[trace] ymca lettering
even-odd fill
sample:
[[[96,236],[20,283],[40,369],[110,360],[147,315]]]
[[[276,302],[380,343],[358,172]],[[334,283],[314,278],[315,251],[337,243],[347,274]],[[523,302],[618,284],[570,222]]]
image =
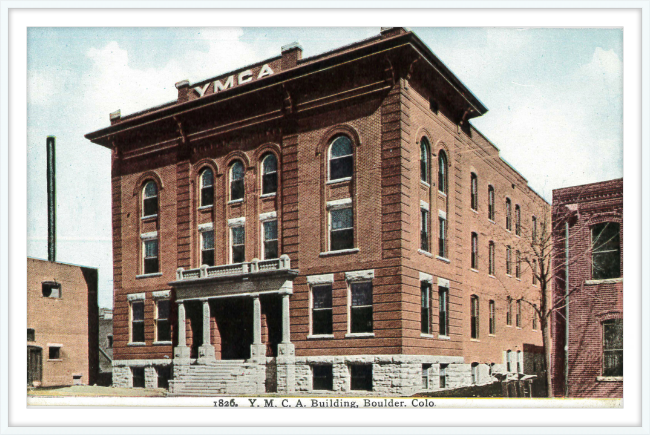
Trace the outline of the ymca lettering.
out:
[[[213,83],[212,93],[216,93],[235,87],[235,75],[237,78],[237,85],[244,84],[253,81],[254,75],[252,70],[248,69],[237,74],[233,74],[225,79],[218,79],[213,82],[208,82],[201,86],[194,87],[193,90],[197,93],[200,98],[206,95],[211,83]],[[264,64],[257,75],[256,79],[260,79],[267,76],[274,74],[274,72],[268,64]]]

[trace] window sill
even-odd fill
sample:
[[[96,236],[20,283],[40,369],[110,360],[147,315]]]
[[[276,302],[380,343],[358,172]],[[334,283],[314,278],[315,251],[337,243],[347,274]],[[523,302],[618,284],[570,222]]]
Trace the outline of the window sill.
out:
[[[308,335],[307,338],[308,340],[327,339],[331,339],[335,338],[333,334],[318,334],[314,335]]]
[[[496,279],[496,276],[492,274],[488,274],[489,277],[495,279]]]
[[[148,278],[159,277],[163,275],[162,272],[158,272],[156,273],[152,273],[146,274],[136,275],[136,279],[144,279]]]
[[[60,359],[47,359],[48,362],[61,362],[64,360]]]
[[[521,278],[517,277],[516,276],[516,280],[521,282]]]
[[[489,337],[496,337],[496,334],[488,334]]]
[[[172,345],[172,341],[155,341],[151,344],[156,345]]]
[[[238,199],[229,201],[228,202],[227,204],[229,205],[243,203],[243,197],[242,199]]]
[[[512,275],[510,274],[506,274],[507,277],[512,278]]]
[[[450,263],[450,259],[448,258],[437,255],[436,258],[437,259],[446,263]]]
[[[623,378],[621,375],[620,377],[616,376],[599,376],[595,378],[597,382],[623,382]]]
[[[493,224],[495,224],[497,223],[493,220],[488,218],[488,221]]]
[[[430,253],[430,252],[422,250],[423,249],[418,249],[418,253],[422,254],[430,258],[433,258],[433,254]]]
[[[366,338],[375,337],[374,331],[370,333],[349,333],[345,334],[345,338]]]
[[[622,277],[620,278],[601,279],[593,280],[587,280],[585,281],[585,285],[594,285],[612,283],[620,283],[624,282]]]
[[[278,194],[275,192],[271,192],[273,193],[262,194],[261,193],[260,198],[267,198],[274,197]]]
[[[472,272],[479,273],[479,271],[477,269],[471,268],[470,269]]]
[[[478,210],[476,210],[471,208],[469,209],[477,215],[479,214]]]
[[[346,249],[334,251],[330,251],[322,252],[318,255],[321,257],[331,256],[338,255],[350,254],[359,252],[359,248],[353,248],[349,249]]]
[[[140,346],[146,346],[146,343],[142,342],[134,342],[130,343],[127,343],[127,346],[139,347]]]
[[[473,342],[480,342],[480,339],[470,338],[470,341]]]
[[[200,206],[198,209],[199,210],[205,210],[212,209],[213,207],[212,203],[211,205]]]
[[[343,178],[332,180],[327,181],[326,184],[328,185],[342,183],[353,180],[352,179],[352,177],[345,177]]]
[[[423,180],[420,180],[420,183],[424,186],[428,188],[432,187],[431,186],[429,183]]]
[[[151,220],[157,219],[158,215],[159,214],[154,214],[156,215],[142,216],[141,219],[142,221]]]
[[[422,338],[434,338],[433,334],[429,334],[421,333],[420,336]]]
[[[446,198],[447,196],[447,194],[445,192],[438,190],[438,194]]]
[[[438,335],[438,339],[445,340],[450,340],[450,336],[444,335]]]

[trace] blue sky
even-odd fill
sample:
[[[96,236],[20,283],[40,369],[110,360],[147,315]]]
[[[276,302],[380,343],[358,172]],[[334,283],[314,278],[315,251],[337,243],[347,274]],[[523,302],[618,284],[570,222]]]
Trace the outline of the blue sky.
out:
[[[183,79],[197,81],[280,53],[280,47],[294,41],[300,42],[307,57],[377,34],[380,28],[29,28],[27,49],[28,155],[28,256],[47,258],[47,232],[45,139],[48,134],[57,136],[58,261],[99,267],[100,306],[112,306],[112,276],[110,182],[110,151],[86,141],[84,134],[109,125],[109,113],[120,108],[123,115],[176,99],[175,83]],[[553,189],[621,177],[623,169],[622,49],[623,33],[621,29],[411,28],[490,110],[487,114],[471,122],[501,150],[501,156],[528,179],[530,186],[550,201]]]

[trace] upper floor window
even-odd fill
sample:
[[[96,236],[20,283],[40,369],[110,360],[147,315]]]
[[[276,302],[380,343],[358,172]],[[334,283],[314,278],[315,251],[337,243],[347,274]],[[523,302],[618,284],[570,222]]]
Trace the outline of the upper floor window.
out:
[[[35,330],[32,328],[28,328],[27,331],[27,341],[32,342],[36,341],[35,340]]]
[[[515,234],[519,236],[520,234],[521,236],[521,212],[520,207],[517,203],[515,206]]]
[[[271,259],[278,258],[278,239],[277,220],[269,220],[262,223],[263,227],[263,234],[264,238],[263,242],[264,246],[264,259]]]
[[[241,263],[245,261],[245,228],[242,224],[241,226],[233,226],[231,229],[231,263]]]
[[[338,180],[352,177],[353,171],[353,149],[351,140],[346,136],[339,136],[334,139],[329,148],[329,181]]]
[[[591,226],[592,265],[592,279],[600,279],[619,278],[621,275],[620,262],[621,258],[620,247],[620,224],[616,222],[605,222]]]
[[[61,298],[61,284],[56,282],[51,282],[47,281],[42,283],[42,294],[44,297],[55,298]]]
[[[532,217],[532,222],[531,237],[533,242],[536,242],[537,236],[537,220],[535,216]]]
[[[478,181],[477,176],[475,173],[471,173],[471,207],[472,209],[477,211],[478,209]]]
[[[145,185],[143,189],[143,195],[142,216],[145,217],[153,216],[157,215],[158,211],[158,189],[156,183],[150,179]]]
[[[506,320],[506,324],[511,326],[512,324],[512,303],[513,299],[510,297],[508,297],[507,300]]]
[[[426,334],[430,334],[431,330],[430,304],[431,292],[431,284],[425,281],[421,281],[421,333]]]
[[[489,275],[495,275],[495,245],[493,241],[490,241],[489,244]]]
[[[330,251],[334,251],[346,249],[352,249],[354,246],[353,214],[351,205],[344,208],[331,209],[329,213],[330,217]]]
[[[506,198],[506,229],[510,232],[512,228],[511,209],[511,200],[508,198]]]
[[[512,272],[512,250],[510,246],[506,246],[506,274],[511,276]]]
[[[488,185],[488,218],[493,221],[495,220],[495,196],[494,187],[490,185],[489,187]]]
[[[209,206],[213,205],[214,201],[214,176],[213,172],[210,168],[206,168],[201,172],[200,181],[201,195],[201,199],[200,206]]]
[[[420,162],[420,169],[421,181],[426,182],[424,183],[429,183],[430,164],[429,155],[429,145],[428,140],[423,136],[420,142],[420,155],[421,153]]]
[[[208,230],[200,232],[201,238],[201,265],[215,266],[215,253],[214,234],[213,230]]]
[[[368,281],[366,282],[354,282],[350,284],[351,303],[350,306],[350,333],[373,333],[373,289],[372,282]]]
[[[532,265],[531,269],[532,273],[532,284],[535,285],[536,285],[538,280],[537,271],[537,260],[535,259],[532,260]]]
[[[271,194],[277,192],[278,179],[277,170],[277,159],[275,155],[270,153],[263,158],[262,163],[263,176],[262,177],[262,195]]]
[[[144,322],[144,300],[138,300],[136,301],[132,301],[130,305],[130,343],[145,343]]]
[[[156,301],[156,315],[155,319],[156,329],[156,334],[155,341],[162,342],[171,341],[171,331],[169,319],[170,315],[170,299],[161,299]]]
[[[478,296],[472,294],[471,299],[471,339],[479,339],[479,301]]]
[[[438,158],[438,190],[443,193],[447,193],[447,160],[446,153],[442,150],[440,150]]]
[[[439,244],[438,249],[439,247],[438,255],[443,258],[447,258],[447,242],[446,244],[447,236],[447,222],[445,217],[439,215]]]
[[[518,299],[516,302],[516,327],[517,327],[521,328],[522,324],[522,316],[521,303],[521,299]]]
[[[478,237],[477,233],[473,232],[472,231],[471,238],[471,268],[477,270],[478,270]]]
[[[491,335],[495,335],[496,323],[495,305],[495,301],[490,299],[489,304],[489,334]]]
[[[326,285],[320,285],[312,287],[312,335],[325,335],[332,334],[333,315],[332,312],[332,287],[330,283]]]
[[[603,368],[602,370],[603,376],[610,376],[623,377],[623,324],[621,319],[606,320],[602,323],[603,327]]]
[[[521,270],[521,254],[519,250],[516,250],[515,261],[515,276],[516,278],[520,278]]]
[[[429,237],[430,229],[429,231],[430,223],[429,216],[429,212],[426,208],[421,208],[421,245],[420,247],[422,251],[429,252]]]
[[[159,272],[158,249],[158,239],[156,238],[149,239],[143,240],[143,274],[157,273]]]
[[[533,330],[537,330],[538,328],[538,322],[537,305],[535,304],[533,304],[532,311],[532,328]]]
[[[449,336],[449,315],[448,317],[449,309],[449,289],[446,287],[440,286],[438,287],[439,299],[439,335],[444,336]]]
[[[230,199],[231,201],[243,199],[244,195],[244,177],[245,171],[243,163],[240,161],[236,161],[231,165],[230,172]]]

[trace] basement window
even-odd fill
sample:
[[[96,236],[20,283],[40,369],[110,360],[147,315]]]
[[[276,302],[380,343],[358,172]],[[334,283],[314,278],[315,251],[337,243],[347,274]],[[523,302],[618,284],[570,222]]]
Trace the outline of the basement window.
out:
[[[333,366],[330,364],[321,364],[312,366],[313,382],[313,390],[333,390]]]
[[[355,390],[372,391],[372,365],[368,364],[359,364],[350,366],[351,378],[351,390]]]
[[[56,282],[42,282],[42,294],[44,297],[55,298],[61,298],[61,284]]]
[[[133,388],[145,388],[145,372],[144,367],[132,367]]]

